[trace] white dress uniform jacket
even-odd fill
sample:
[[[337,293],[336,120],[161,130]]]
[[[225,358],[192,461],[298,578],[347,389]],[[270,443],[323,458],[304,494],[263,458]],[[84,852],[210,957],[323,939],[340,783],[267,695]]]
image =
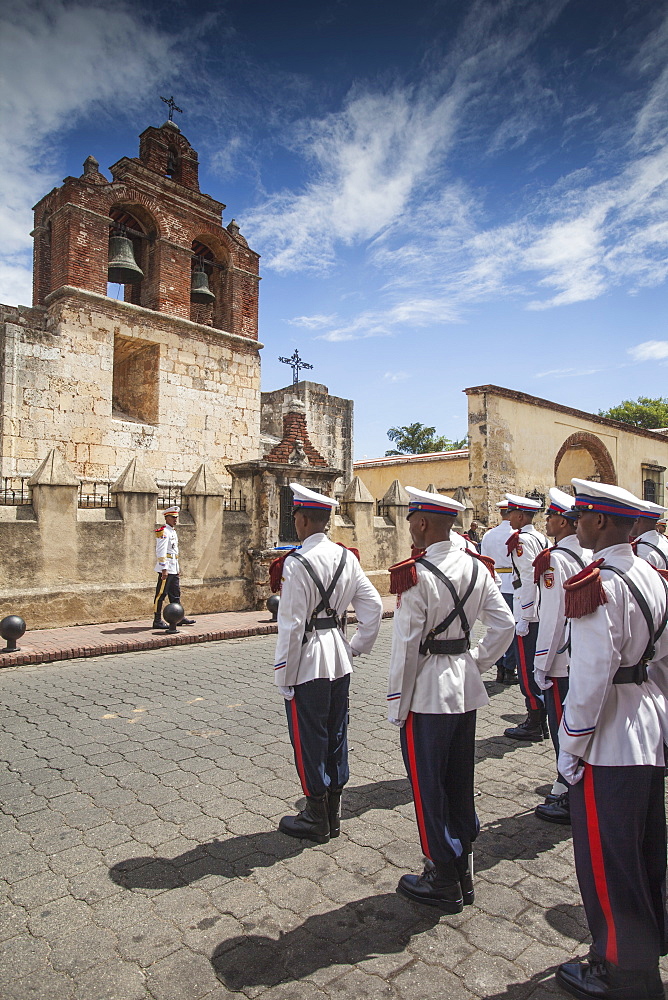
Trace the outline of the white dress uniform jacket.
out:
[[[178,547],[178,538],[176,530],[166,523],[163,529],[156,539],[156,564],[153,571],[160,573],[166,569],[169,574],[179,574]]]
[[[539,688],[544,691],[551,686],[547,678],[567,676],[569,671],[569,624],[565,616],[565,594],[563,583],[582,570],[582,565],[562,548],[571,551],[580,558],[586,567],[592,560],[591,550],[582,548],[575,534],[564,537],[558,544],[559,549],[551,553],[549,567],[541,576],[539,584],[539,624],[534,661],[534,677]]]
[[[668,540],[655,529],[651,529],[636,538],[635,541],[637,545],[637,556],[643,559],[655,567],[662,569],[668,569]],[[655,548],[661,550],[656,553]]]
[[[668,739],[668,702],[665,696],[668,665],[668,629],[658,641],[648,680],[641,684],[613,684],[613,677],[618,667],[630,667],[640,662],[648,641],[648,629],[643,615],[627,585],[614,572],[602,570],[601,577],[607,601],[590,614],[571,621],[571,655],[569,691],[559,732],[559,744],[561,749],[593,765],[607,766],[664,765],[663,743]],[[644,561],[634,556],[630,544],[618,544],[596,552],[595,556],[628,574],[645,598],[653,617],[656,632],[667,612],[666,589],[660,575]]]
[[[514,567],[512,577],[514,582],[520,582],[520,588],[514,588],[513,609],[516,623],[523,619],[529,622],[538,622],[538,588],[534,581],[534,574],[533,561],[537,556],[547,545],[547,539],[530,523],[520,530],[519,546],[511,555],[511,560]]]
[[[377,591],[365,575],[355,555],[348,551],[344,568],[331,597],[330,606],[341,617],[351,604],[358,619],[358,627],[350,643],[339,628],[309,631],[306,643],[302,644],[306,624],[321,599],[318,589],[303,565],[294,557],[285,558],[278,614],[278,634],[275,657],[274,679],[277,686],[287,688],[319,678],[335,680],[352,672],[351,656],[370,652],[379,631],[382,614],[382,601]],[[341,560],[342,548],[330,541],[324,533],[318,532],[308,537],[299,549],[299,554],[307,559],[326,590]],[[319,617],[327,618],[323,611]]]
[[[473,572],[472,562],[477,563],[477,581],[464,609],[469,625],[479,619],[487,628],[486,635],[475,648],[460,654],[420,654],[419,648],[431,629],[439,625],[453,608],[453,600],[445,585],[429,570],[417,563],[417,584],[404,592],[395,612],[388,687],[388,719],[400,721],[407,718],[409,711],[431,714],[458,714],[480,708],[489,701],[481,676],[507,649],[514,631],[512,615],[485,565],[448,540],[429,545],[424,556],[449,579],[460,597],[464,594]],[[457,616],[448,629],[438,636],[439,640],[463,638],[462,620]]]
[[[481,541],[481,554],[492,558],[495,563],[495,571],[499,575],[501,592],[505,594],[513,594],[512,582],[513,578],[511,561],[507,551],[506,543],[513,530],[508,520],[502,520],[499,524],[487,531]]]

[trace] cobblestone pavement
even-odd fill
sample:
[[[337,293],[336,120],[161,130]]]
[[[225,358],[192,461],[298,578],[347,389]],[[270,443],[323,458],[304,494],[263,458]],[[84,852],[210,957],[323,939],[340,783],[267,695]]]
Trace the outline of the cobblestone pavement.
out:
[[[476,846],[477,902],[457,916],[443,916],[399,898],[394,891],[399,876],[422,865],[413,810],[400,756],[397,731],[384,722],[384,698],[391,623],[384,623],[375,653],[361,662],[353,678],[351,720],[351,782],[345,795],[343,835],[325,846],[306,846],[275,831],[280,816],[294,808],[299,791],[287,737],[283,706],[271,685],[272,636],[17,668],[2,673],[3,711],[0,836],[3,900],[0,912],[0,996],[5,1000],[195,1000],[243,995],[271,1000],[325,1000],[329,998],[544,1000],[558,995],[551,976],[556,963],[586,951],[586,932],[573,871],[569,828],[540,823],[531,812],[551,780],[553,761],[549,745],[518,746],[498,734],[522,716],[519,692],[490,683],[491,705],[479,714],[477,790],[482,832]]]

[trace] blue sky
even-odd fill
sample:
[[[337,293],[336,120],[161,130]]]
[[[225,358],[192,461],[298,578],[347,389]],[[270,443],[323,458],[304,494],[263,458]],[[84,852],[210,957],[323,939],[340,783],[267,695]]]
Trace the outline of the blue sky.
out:
[[[0,40],[0,302],[30,303],[31,206],[67,174],[78,175],[91,152],[104,169],[124,155],[136,155],[139,131],[166,118],[159,94],[171,95],[185,112],[177,122],[199,154],[201,189],[226,203],[225,221],[236,218],[251,246],[262,254],[260,329],[265,390],[286,384],[291,373],[276,360],[297,348],[332,393],[355,399],[355,457],[383,455],[389,426],[420,421],[455,439],[466,434],[465,386],[492,382],[595,412],[630,397],[667,395],[666,283],[668,263],[668,2],[639,0],[386,0],[187,3],[30,2],[3,5]]]

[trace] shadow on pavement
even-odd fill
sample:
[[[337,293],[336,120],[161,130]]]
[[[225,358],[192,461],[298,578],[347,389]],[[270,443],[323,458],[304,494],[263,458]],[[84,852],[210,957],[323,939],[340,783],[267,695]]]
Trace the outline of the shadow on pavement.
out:
[[[582,942],[588,937],[589,933],[583,905],[563,903],[549,908],[543,913],[547,923],[561,934],[578,942]],[[564,961],[569,961],[571,956]]]
[[[258,986],[272,987],[282,982],[298,981],[332,965],[354,965],[374,955],[403,953],[413,936],[429,930],[439,922],[440,911],[423,907],[424,912],[394,894],[382,894],[351,902],[329,912],[308,917],[304,923],[276,939],[259,935],[238,936],[222,942],[215,950],[211,959],[216,976],[230,990],[237,991]]]
[[[189,884],[210,874],[228,878],[247,877],[256,868],[269,867],[279,861],[296,856],[309,846],[307,842],[296,840],[274,830],[260,833],[238,836],[201,845],[172,859],[157,857],[137,857],[118,862],[109,871],[112,881],[127,888],[169,889]],[[395,806],[412,802],[411,788],[407,779],[393,780],[346,788],[343,797],[342,814],[344,819],[357,816],[373,808],[392,810]],[[297,802],[297,808],[301,808],[305,800]]]
[[[140,626],[122,627],[104,630],[100,630],[101,634],[109,635],[118,634],[132,634],[150,632],[154,631],[152,625],[148,625],[144,626]]]
[[[494,820],[483,825],[474,849],[476,870],[480,872],[490,869],[503,860],[518,861],[535,860],[556,845],[571,838],[571,826],[546,823],[538,819],[531,813],[519,813],[519,814]]]
[[[507,985],[504,991],[486,995],[486,1000],[553,1000],[557,997],[564,999],[565,995],[558,987],[554,978],[556,965],[545,970],[535,974],[527,980]]]

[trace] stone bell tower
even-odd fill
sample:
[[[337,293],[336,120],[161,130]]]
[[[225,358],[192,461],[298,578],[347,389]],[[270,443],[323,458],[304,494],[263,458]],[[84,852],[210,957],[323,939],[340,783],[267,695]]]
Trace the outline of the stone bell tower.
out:
[[[35,205],[33,309],[0,307],[0,376],[3,388],[0,421],[1,474],[11,476],[32,471],[50,449],[57,446],[78,476],[113,479],[137,454],[158,480],[185,481],[199,462],[208,462],[215,474],[228,481],[227,463],[257,456],[260,436],[260,368],[258,334],[259,255],[250,249],[234,220],[223,225],[223,204],[199,190],[197,154],[175,123],[167,120],[161,127],[148,127],[140,136],[138,157],[123,157],[110,168],[111,181],[101,172],[94,156],[87,157],[80,177],[68,177]]]

